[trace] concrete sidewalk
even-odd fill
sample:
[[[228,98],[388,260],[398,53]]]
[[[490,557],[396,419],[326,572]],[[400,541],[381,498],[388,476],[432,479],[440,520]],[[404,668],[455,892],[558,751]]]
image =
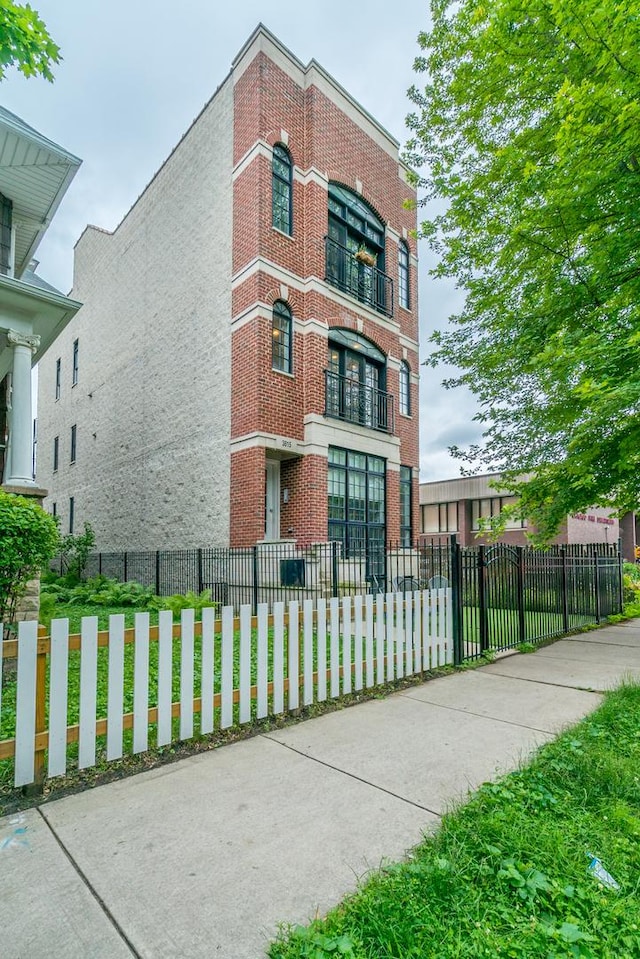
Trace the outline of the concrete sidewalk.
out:
[[[579,720],[600,703],[601,693],[628,677],[640,682],[640,620],[562,640],[533,654],[507,656],[489,666],[437,679],[379,700],[374,700],[78,794],[0,821],[0,920],[3,959],[119,959],[132,956],[144,959],[259,959],[281,922],[304,922],[338,902],[360,877],[386,859],[397,859],[437,825],[443,810],[483,782],[513,768],[565,726]]]

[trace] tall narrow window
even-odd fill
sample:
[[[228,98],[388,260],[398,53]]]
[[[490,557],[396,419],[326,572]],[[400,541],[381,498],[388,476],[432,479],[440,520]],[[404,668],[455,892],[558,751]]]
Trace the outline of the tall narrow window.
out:
[[[75,463],[76,459],[76,452],[77,430],[77,426],[74,424],[71,428],[71,435],[70,458],[70,463]]]
[[[400,466],[400,531],[401,545],[404,547],[410,547],[412,543],[412,471],[410,467]]]
[[[79,340],[75,339],[73,343],[73,354],[72,377],[72,386],[77,385],[78,381],[78,373],[79,351]]]
[[[0,194],[0,273],[4,275],[11,275],[13,270],[12,255],[12,243],[11,239],[12,229],[12,201]]]
[[[400,241],[399,247],[398,272],[398,296],[400,306],[409,309],[410,305],[409,272],[409,249],[407,245],[404,241]]]
[[[70,497],[69,502],[69,534],[73,534],[74,530],[75,516],[75,502],[74,497]]]
[[[287,304],[279,300],[274,303],[272,321],[272,369],[287,373],[292,373],[292,314]]]
[[[55,398],[57,401],[60,397],[61,389],[61,358],[56,359],[55,389]]]
[[[411,414],[410,387],[410,369],[406,361],[402,361],[399,376],[399,405],[400,413],[407,416]]]
[[[52,515],[54,518],[57,517],[57,502],[53,502],[52,505]]]
[[[289,235],[293,233],[292,202],[292,164],[290,155],[287,149],[280,144],[276,144],[273,149],[272,174],[272,223],[274,227]]]
[[[53,443],[53,472],[57,471],[59,467],[59,436],[55,436]]]

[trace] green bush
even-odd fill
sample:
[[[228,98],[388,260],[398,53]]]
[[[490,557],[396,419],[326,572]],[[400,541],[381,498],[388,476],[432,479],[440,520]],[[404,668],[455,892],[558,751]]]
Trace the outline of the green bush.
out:
[[[185,594],[177,594],[167,597],[153,597],[150,607],[159,610],[171,610],[175,617],[184,609],[192,609],[199,611],[207,607],[214,607],[217,605],[211,598],[211,589],[205,589],[199,595],[193,591],[189,591]]]
[[[65,578],[68,584],[72,585],[83,580],[89,554],[95,546],[95,535],[93,529],[89,523],[85,521],[83,533],[75,535],[70,534],[61,539],[59,550],[63,566],[66,570]]]
[[[640,578],[635,578],[627,572],[627,566],[631,566],[633,564],[625,564],[625,567],[623,575],[623,601],[625,605],[630,603],[634,604],[640,602]]]
[[[8,624],[14,621],[17,601],[25,592],[27,584],[58,551],[60,539],[56,521],[34,500],[9,493],[0,490],[0,621]]]

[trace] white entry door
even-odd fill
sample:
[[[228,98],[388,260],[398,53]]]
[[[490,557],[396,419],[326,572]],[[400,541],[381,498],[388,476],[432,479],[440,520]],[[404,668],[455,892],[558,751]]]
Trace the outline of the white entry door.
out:
[[[265,500],[265,539],[271,541],[280,540],[280,461],[276,460],[266,459],[266,480],[265,487],[266,491]]]

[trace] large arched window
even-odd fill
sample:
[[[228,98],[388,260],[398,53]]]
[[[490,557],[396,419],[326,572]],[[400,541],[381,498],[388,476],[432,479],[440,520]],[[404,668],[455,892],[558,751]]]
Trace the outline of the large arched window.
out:
[[[276,144],[273,149],[272,172],[272,223],[274,227],[289,235],[293,233],[292,182],[292,164],[291,157],[287,149],[281,144]]]
[[[344,186],[333,183],[328,186],[328,235],[326,241],[326,281],[387,316],[393,314],[392,281],[385,273],[385,227],[382,221],[358,194],[354,193]]]
[[[409,309],[410,305],[409,266],[409,248],[405,241],[400,241],[398,252],[398,300],[400,306]]]
[[[292,373],[292,316],[291,311],[285,302],[278,300],[273,304],[272,325],[272,368],[281,372]]]
[[[402,361],[400,368],[399,381],[399,409],[401,414],[409,416],[411,412],[410,381],[410,369],[406,361]]]
[[[353,330],[332,328],[329,332],[328,354],[326,376],[325,412],[327,416],[345,420],[374,429],[391,432],[393,428],[392,409],[386,389],[386,357],[373,343]]]

